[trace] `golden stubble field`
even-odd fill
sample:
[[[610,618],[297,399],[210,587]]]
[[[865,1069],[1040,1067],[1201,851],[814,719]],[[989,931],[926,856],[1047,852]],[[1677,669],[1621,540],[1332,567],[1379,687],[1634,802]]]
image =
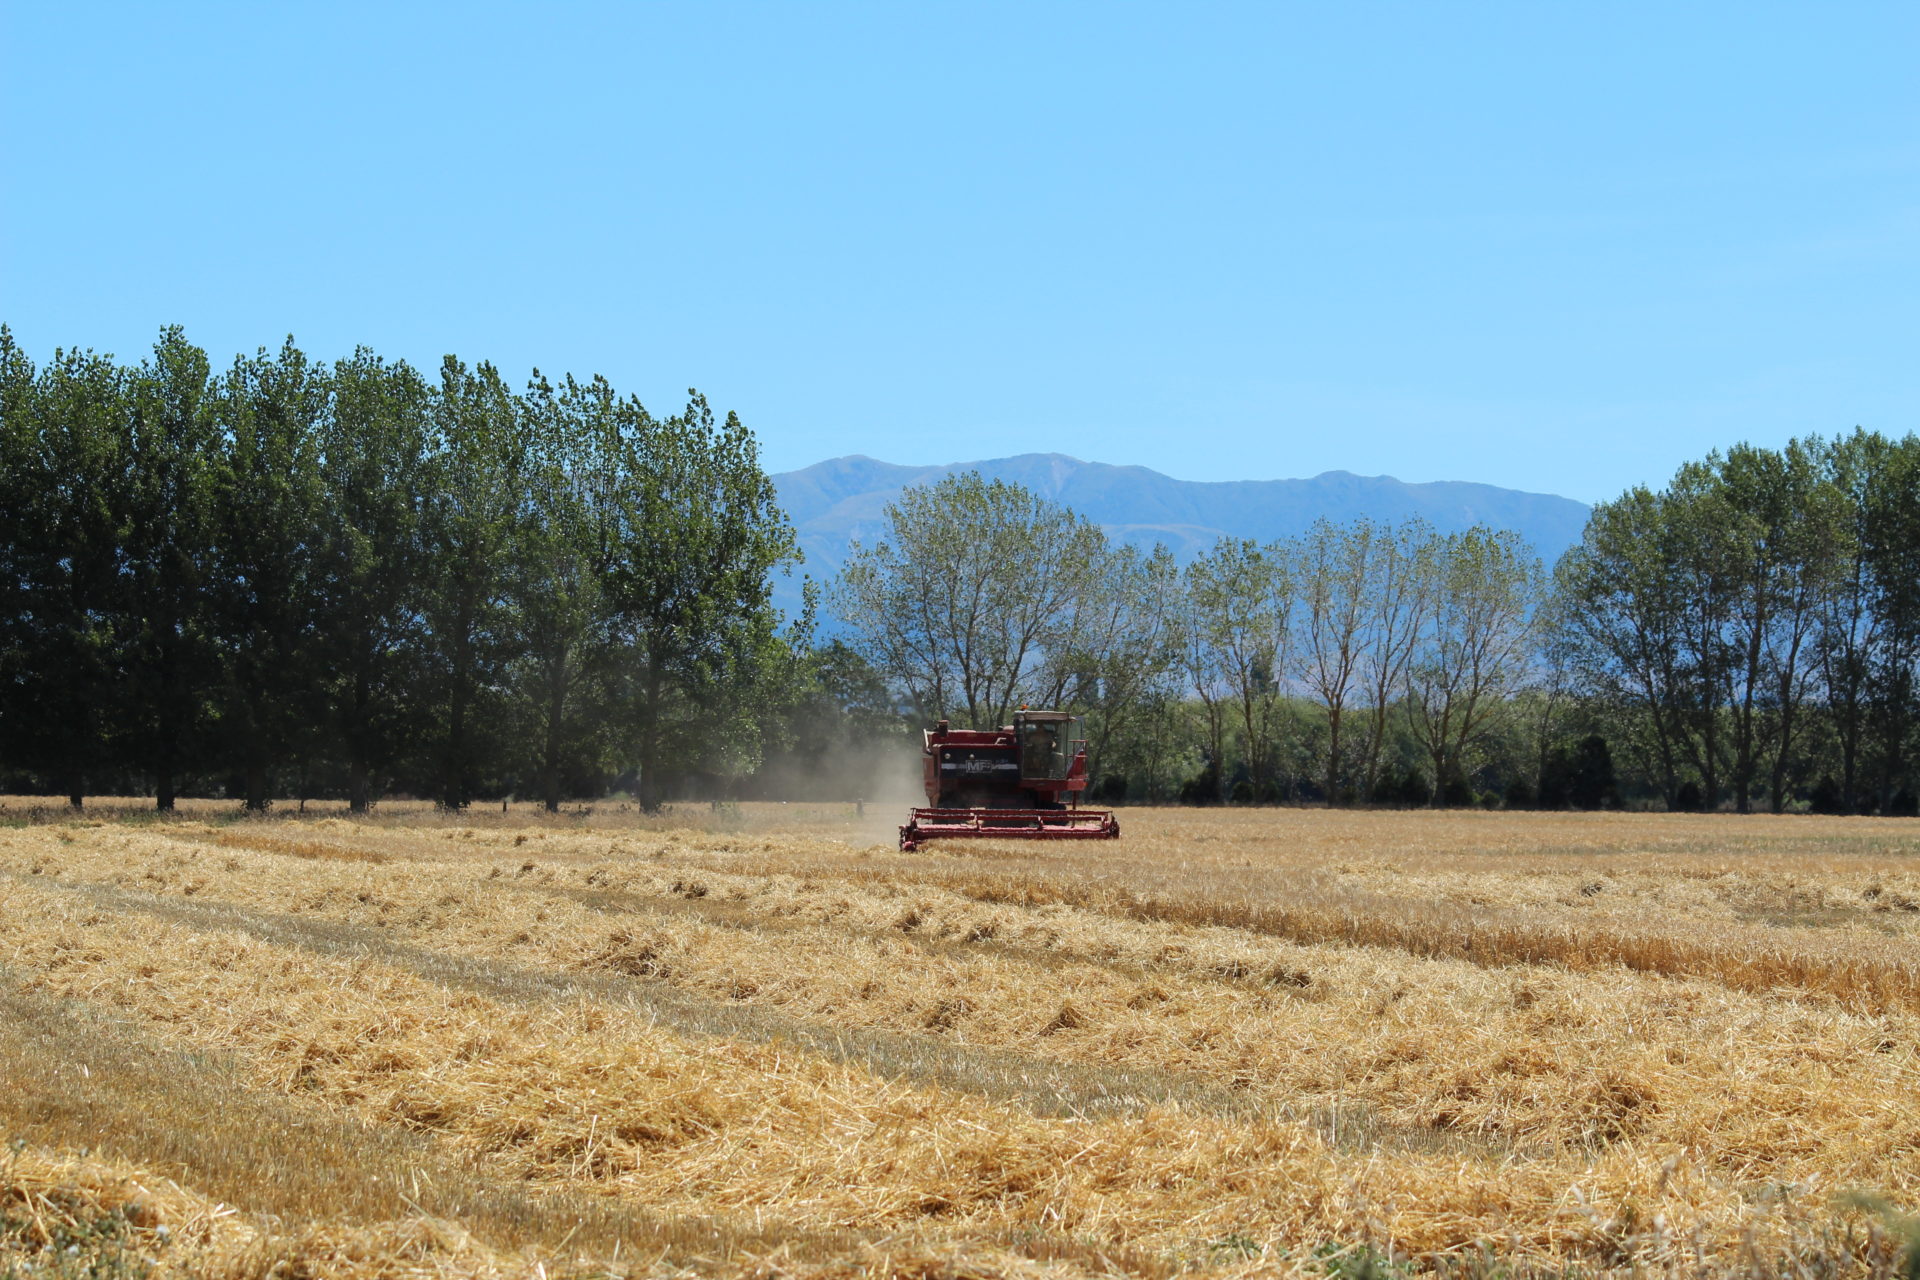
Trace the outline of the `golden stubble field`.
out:
[[[1870,819],[1129,809],[1112,844],[951,843],[901,855],[880,807],[751,805],[738,812],[437,815],[418,806],[237,821],[230,805],[202,804],[164,822],[98,802],[78,820],[12,796],[1,807],[0,940],[0,1274],[383,1275],[1063,1275],[1498,1273],[1891,1274],[1902,1264],[1899,1207],[1920,1208],[1920,825]]]

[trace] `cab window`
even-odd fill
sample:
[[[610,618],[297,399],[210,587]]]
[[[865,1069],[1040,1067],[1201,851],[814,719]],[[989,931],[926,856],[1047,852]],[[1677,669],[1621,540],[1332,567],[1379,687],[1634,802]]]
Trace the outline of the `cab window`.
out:
[[[1071,739],[1071,721],[1066,719],[1029,720],[1021,719],[1017,727],[1021,758],[1022,777],[1044,779],[1065,779],[1070,765]]]

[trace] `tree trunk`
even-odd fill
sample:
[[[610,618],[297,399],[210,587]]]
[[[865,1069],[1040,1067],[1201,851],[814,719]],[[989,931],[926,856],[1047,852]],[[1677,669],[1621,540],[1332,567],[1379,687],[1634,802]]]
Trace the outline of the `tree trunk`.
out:
[[[1370,727],[1364,759],[1362,793],[1366,802],[1371,804],[1377,793],[1380,763],[1383,754],[1388,720],[1387,698],[1381,694],[1376,700],[1378,704],[1370,717]]]
[[[1697,763],[1701,773],[1704,793],[1702,811],[1709,813],[1717,811],[1720,792],[1718,759],[1717,706],[1708,704],[1702,730],[1703,746],[1697,757]]]
[[[1338,710],[1329,710],[1329,744],[1327,761],[1325,803],[1328,807],[1336,807],[1339,803],[1337,785],[1341,756],[1340,739],[1341,715]]]
[[[1545,774],[1550,748],[1554,695],[1549,691],[1544,701],[1541,723],[1537,745],[1537,757],[1535,761],[1535,776],[1533,780],[1533,789],[1537,800]]]
[[[442,762],[441,803],[447,810],[463,810],[468,804],[466,760],[468,750],[466,721],[471,688],[473,660],[473,625],[468,609],[463,606],[457,615],[452,629],[447,734]]]
[[[265,813],[269,805],[266,768],[263,763],[253,759],[246,765],[245,772],[246,793],[245,808],[248,812]]]
[[[643,812],[657,813],[661,806],[659,779],[659,713],[661,708],[664,676],[651,661],[645,681],[645,704],[642,712],[644,719],[638,743],[638,755],[640,770],[638,798]]]
[[[1842,732],[1841,737],[1842,771],[1842,797],[1845,810],[1849,814],[1858,812],[1857,733]]]
[[[1762,611],[1751,629],[1746,658],[1746,668],[1743,674],[1743,696],[1735,717],[1736,722],[1735,799],[1736,812],[1747,815],[1752,809],[1750,795],[1757,774],[1760,749],[1756,724],[1755,691],[1761,680],[1762,634],[1768,623],[1768,615]]]
[[[450,710],[445,755],[443,759],[442,804],[447,809],[456,811],[466,807],[463,759],[465,748],[465,700],[462,691],[456,688]]]
[[[350,767],[349,795],[350,813],[357,815],[365,815],[369,809],[369,782],[368,771],[364,763],[356,760]]]
[[[566,687],[563,666],[550,683],[544,753],[542,764],[542,779],[545,808],[548,813],[557,813],[560,805],[561,791],[559,760],[564,719]]]
[[[1791,690],[1785,690],[1782,697],[1781,716],[1778,738],[1778,747],[1771,773],[1770,790],[1770,811],[1775,814],[1783,813],[1787,795],[1787,776],[1789,768],[1789,756],[1793,745],[1795,725],[1795,708]]]
[[[1224,713],[1215,701],[1209,700],[1205,703],[1209,726],[1209,762],[1213,771],[1214,794],[1209,798],[1217,803],[1226,799],[1226,781],[1224,755]]]
[[[661,806],[658,770],[657,732],[650,724],[642,735],[639,747],[639,759],[640,769],[638,797],[642,811],[650,814],[658,812]]]
[[[166,813],[174,812],[178,749],[183,737],[176,728],[175,711],[184,704],[180,694],[181,672],[171,646],[163,641],[160,659],[161,676],[158,698],[156,753],[159,759],[156,773],[156,811]],[[191,724],[190,717],[184,723]]]

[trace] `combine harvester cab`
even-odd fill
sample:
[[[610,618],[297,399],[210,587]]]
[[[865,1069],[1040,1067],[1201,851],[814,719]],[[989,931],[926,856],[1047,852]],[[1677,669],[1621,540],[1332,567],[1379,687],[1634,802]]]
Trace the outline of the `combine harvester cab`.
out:
[[[1022,710],[1015,714],[1013,724],[996,730],[954,730],[945,719],[925,733],[923,768],[928,807],[914,809],[900,832],[900,848],[910,852],[927,840],[955,838],[1048,839],[1117,839],[1120,829],[1112,812],[1078,808],[1078,801],[1087,784],[1087,761],[1078,718],[1063,712]]]

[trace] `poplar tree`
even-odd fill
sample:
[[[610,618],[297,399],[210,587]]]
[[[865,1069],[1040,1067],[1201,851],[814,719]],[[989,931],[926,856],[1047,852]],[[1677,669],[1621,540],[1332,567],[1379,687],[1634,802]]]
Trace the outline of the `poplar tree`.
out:
[[[524,402],[530,487],[528,513],[515,549],[512,604],[521,646],[514,682],[527,724],[528,751],[542,802],[549,813],[559,810],[566,778],[600,770],[619,738],[614,693],[620,656],[608,584],[621,541],[622,501],[633,434],[645,424],[644,409],[622,403],[602,377],[583,384],[568,376],[558,390],[536,373]]]
[[[278,354],[237,360],[209,397],[223,446],[211,477],[214,543],[206,600],[219,671],[218,718],[225,759],[236,763],[244,777],[245,808],[264,812],[274,769],[285,764],[304,738],[310,751],[313,729],[320,720],[324,682],[316,636],[319,605],[322,427],[331,410],[331,377],[326,365],[310,362],[289,337]]]
[[[1737,811],[1748,812],[1754,790],[1764,777],[1772,812],[1784,811],[1794,754],[1799,745],[1803,714],[1817,676],[1815,645],[1821,602],[1837,590],[1845,561],[1844,501],[1834,484],[1820,475],[1816,452],[1797,440],[1778,451],[1741,444],[1707,459],[1719,502],[1738,547],[1728,643],[1734,669],[1732,789]]]
[[[1381,762],[1388,739],[1391,710],[1426,619],[1435,572],[1432,557],[1434,540],[1431,528],[1416,519],[1393,529],[1361,519],[1348,527],[1354,556],[1364,563],[1360,678],[1367,701],[1366,733],[1362,741],[1359,792],[1371,801],[1380,783]]]
[[[1070,650],[1074,614],[1107,561],[1108,545],[1099,527],[1013,483],[985,480],[971,471],[906,491],[885,510],[886,533],[872,545],[856,544],[833,594],[837,611],[858,633],[863,654],[900,683],[928,716],[963,718],[970,726],[991,728],[1005,723],[1015,703],[1049,691],[1045,656]]]
[[[1478,527],[1436,539],[1425,558],[1430,574],[1427,615],[1405,673],[1407,721],[1430,762],[1434,778],[1433,801],[1440,804],[1451,784],[1463,780],[1468,752],[1514,705],[1514,697],[1533,675],[1538,641],[1537,626],[1546,591],[1544,571],[1523,541],[1513,532]]]
[[[1034,704],[1077,712],[1084,717],[1090,777],[1101,777],[1113,747],[1139,731],[1156,700],[1170,693],[1168,677],[1179,665],[1179,613],[1182,596],[1180,571],[1168,549],[1159,544],[1149,551],[1123,544],[1107,548],[1083,583],[1064,630],[1048,648],[1032,691]]]
[[[1678,795],[1683,760],[1688,677],[1684,651],[1683,580],[1674,566],[1665,499],[1642,486],[1593,509],[1581,542],[1564,556],[1555,570],[1570,659],[1587,694],[1609,704],[1630,709],[1645,732],[1646,768],[1670,807]]]
[[[125,373],[110,358],[87,351],[56,351],[48,365],[36,370],[5,327],[0,326],[0,754],[12,765],[44,774],[78,809],[89,779],[112,766],[109,741],[115,656],[113,628],[119,573],[120,497],[128,408]]]
[[[430,402],[431,437],[423,474],[427,494],[423,506],[422,609],[428,627],[427,672],[432,711],[426,731],[438,802],[452,811],[467,807],[507,728],[506,673],[519,641],[510,614],[512,552],[527,520],[528,451],[520,402],[492,365],[483,363],[471,369],[450,355],[443,361],[440,384]]]
[[[1917,808],[1915,793],[1920,784],[1920,664],[1920,437],[1911,434],[1886,445],[1866,486],[1860,555],[1866,562],[1874,610],[1878,617],[1878,643],[1868,657],[1867,692],[1869,757],[1875,778],[1878,805],[1882,811]]]
[[[780,657],[777,612],[771,604],[771,574],[800,561],[793,530],[776,502],[775,488],[759,464],[757,442],[734,413],[719,422],[705,398],[693,390],[683,413],[663,420],[651,419],[635,400],[623,402],[622,472],[614,547],[606,587],[622,655],[626,727],[639,770],[641,803],[652,810],[665,798],[668,775],[705,767],[730,772],[752,766],[761,743],[754,714],[763,697],[766,666]]]
[[[171,812],[183,774],[197,763],[206,745],[209,711],[207,692],[218,680],[205,593],[215,560],[215,488],[221,450],[217,426],[208,399],[210,369],[206,354],[175,327],[164,329],[150,357],[129,374],[127,430],[120,462],[124,479],[114,487],[118,554],[116,586],[110,613],[117,667],[115,714],[128,761],[153,780],[156,809]]]
[[[1271,781],[1274,740],[1282,710],[1280,675],[1292,662],[1294,593],[1290,550],[1284,543],[1264,548],[1248,540],[1223,539],[1188,566],[1184,584],[1189,604],[1190,658],[1197,691],[1211,711],[1212,699],[1222,695],[1238,716],[1248,775],[1256,788]],[[1202,665],[1191,651],[1203,650],[1208,656]]]
[[[1300,538],[1295,559],[1300,640],[1295,650],[1293,675],[1323,712],[1328,732],[1323,768],[1326,804],[1340,804],[1347,718],[1355,694],[1360,690],[1367,638],[1371,552],[1377,529],[1366,521],[1345,529],[1321,518]]]
[[[1742,445],[1682,467],[1665,490],[1636,489],[1594,509],[1583,539],[1558,566],[1562,618],[1593,706],[1625,709],[1630,740],[1647,743],[1648,765],[1671,807],[1695,783],[1707,809],[1727,797],[1744,812],[1763,786],[1771,809],[1782,811],[1811,766],[1822,726],[1830,735],[1841,778],[1823,783],[1821,806],[1893,812],[1908,805],[1914,783],[1914,730],[1920,723],[1920,438],[1859,433],[1838,442],[1794,441],[1779,451]]]
[[[316,542],[318,687],[326,705],[319,714],[328,741],[345,766],[351,812],[365,813],[399,760],[423,740],[425,732],[417,708],[426,673],[425,589],[429,574],[423,537],[427,500],[427,410],[430,388],[405,362],[388,363],[363,346],[334,367],[332,412],[321,421],[317,467],[322,512]]]

